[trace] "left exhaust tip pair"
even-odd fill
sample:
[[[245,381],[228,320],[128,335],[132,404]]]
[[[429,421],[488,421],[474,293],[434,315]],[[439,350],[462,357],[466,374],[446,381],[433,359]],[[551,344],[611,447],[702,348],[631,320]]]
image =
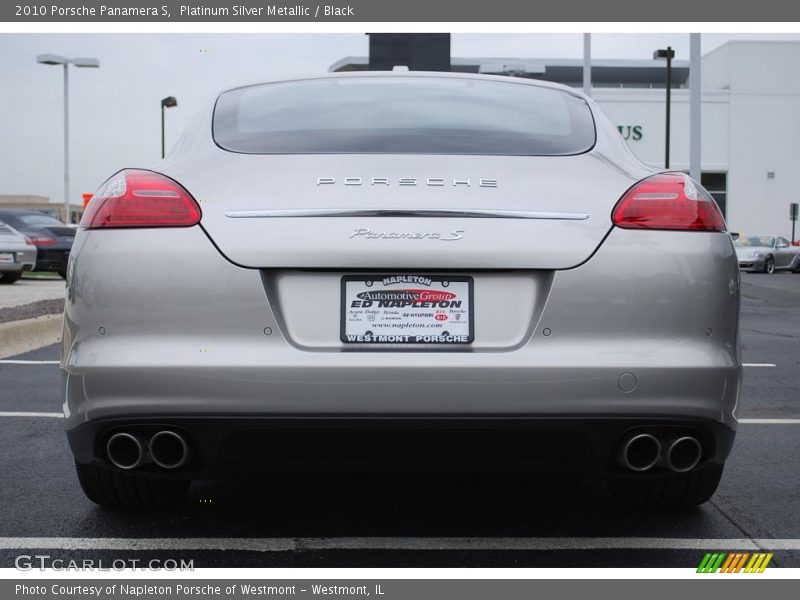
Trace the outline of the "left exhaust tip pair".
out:
[[[169,430],[162,430],[151,436],[148,440],[138,434],[127,432],[118,432],[111,436],[106,445],[106,453],[109,460],[116,467],[125,470],[129,470],[137,468],[144,464],[148,458],[159,467],[166,469],[176,469],[186,464],[190,457],[190,450],[188,442],[182,434]]]

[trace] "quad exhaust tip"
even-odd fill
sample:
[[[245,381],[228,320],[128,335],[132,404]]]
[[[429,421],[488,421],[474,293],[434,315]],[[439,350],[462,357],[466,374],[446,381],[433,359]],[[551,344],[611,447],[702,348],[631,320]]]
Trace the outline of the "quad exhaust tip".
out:
[[[139,439],[131,433],[121,432],[113,435],[109,438],[106,447],[107,456],[112,464],[120,469],[127,470],[133,469],[141,465],[144,460],[144,449]]]
[[[649,470],[658,463],[661,452],[661,443],[656,437],[648,433],[640,433],[629,436],[620,447],[618,455],[618,462],[624,467],[630,470],[640,472]]]
[[[190,456],[188,443],[182,435],[173,431],[166,430],[155,433],[150,440],[149,446],[150,456],[155,464],[165,469],[175,469],[180,467],[187,463]]]

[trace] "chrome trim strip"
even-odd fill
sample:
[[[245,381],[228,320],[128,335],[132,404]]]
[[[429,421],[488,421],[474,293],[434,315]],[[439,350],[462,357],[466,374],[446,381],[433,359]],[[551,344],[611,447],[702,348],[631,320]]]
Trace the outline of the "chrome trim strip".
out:
[[[275,210],[251,210],[229,211],[224,214],[229,218],[287,218],[342,217],[400,217],[465,218],[495,218],[549,220],[586,220],[591,215],[584,213],[533,211],[520,211],[485,209],[453,209],[443,208],[429,209],[425,208],[417,209],[392,208],[370,209],[344,208],[331,208],[329,209],[297,209]]]

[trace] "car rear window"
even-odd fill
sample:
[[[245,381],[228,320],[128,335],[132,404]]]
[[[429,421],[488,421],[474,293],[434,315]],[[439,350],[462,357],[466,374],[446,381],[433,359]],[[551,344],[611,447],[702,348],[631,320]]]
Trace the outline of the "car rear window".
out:
[[[774,245],[775,238],[771,236],[757,235],[751,235],[739,234],[739,237],[733,241],[735,246],[746,247],[768,247]]]
[[[565,91],[519,83],[456,78],[376,76],[372,77],[336,78],[274,83],[240,88],[222,94],[216,104],[213,123],[213,137],[220,147],[234,152],[268,154],[319,153],[384,153],[514,155],[563,155],[584,153],[595,144],[595,129],[591,112],[585,100]]]
[[[19,217],[21,221],[28,225],[37,225],[46,226],[50,225],[63,226],[62,222],[48,215],[42,214],[26,214]]]

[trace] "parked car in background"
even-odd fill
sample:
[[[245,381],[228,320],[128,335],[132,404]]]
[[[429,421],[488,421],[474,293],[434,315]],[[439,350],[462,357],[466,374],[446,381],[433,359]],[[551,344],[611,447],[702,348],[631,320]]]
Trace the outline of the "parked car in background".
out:
[[[38,248],[35,271],[43,271],[56,272],[65,279],[68,260],[76,232],[76,228],[64,224],[58,220],[48,215],[38,211],[18,209],[0,209],[0,219],[29,238],[33,245]]]
[[[745,271],[773,273],[777,270],[792,270],[800,273],[800,247],[794,246],[785,238],[773,235],[739,233],[738,237],[734,236],[734,244],[740,269]]]
[[[5,223],[0,220],[0,284],[12,284],[19,280],[23,272],[31,270],[36,266],[37,248],[23,235]]]

